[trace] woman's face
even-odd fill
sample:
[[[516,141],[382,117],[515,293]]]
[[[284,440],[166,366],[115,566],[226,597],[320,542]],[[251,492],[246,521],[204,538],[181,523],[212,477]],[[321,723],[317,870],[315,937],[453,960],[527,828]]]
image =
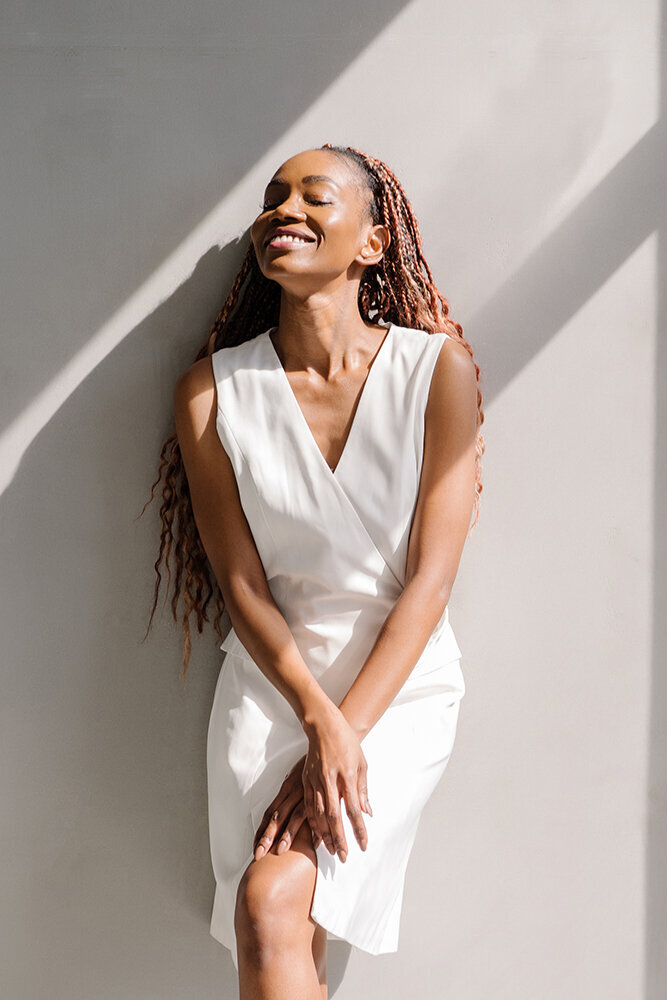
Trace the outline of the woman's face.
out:
[[[297,154],[281,165],[266,187],[261,211],[251,228],[251,235],[259,266],[265,276],[294,291],[312,291],[344,276],[360,278],[364,267],[380,258],[372,253],[382,226],[373,226],[369,212],[370,194],[354,167],[342,158],[325,150],[313,149]]]

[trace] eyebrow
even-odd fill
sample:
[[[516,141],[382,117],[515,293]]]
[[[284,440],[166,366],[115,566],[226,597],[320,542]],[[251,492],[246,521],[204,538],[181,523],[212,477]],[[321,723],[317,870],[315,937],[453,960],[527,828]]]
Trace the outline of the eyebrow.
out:
[[[302,183],[317,182],[326,182],[338,187],[340,186],[331,178],[325,175],[310,174],[312,175],[307,175],[302,178]],[[273,186],[285,184],[286,182],[283,177],[277,176],[271,180],[267,186],[267,189]]]

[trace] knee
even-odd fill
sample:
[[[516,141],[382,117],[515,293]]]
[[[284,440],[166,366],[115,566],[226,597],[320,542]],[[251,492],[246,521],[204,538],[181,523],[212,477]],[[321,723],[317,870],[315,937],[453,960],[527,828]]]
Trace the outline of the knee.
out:
[[[234,921],[238,947],[255,962],[268,963],[276,955],[293,943],[293,923],[290,917],[290,889],[288,880],[282,872],[271,870],[257,862],[252,862],[243,874],[237,892]]]

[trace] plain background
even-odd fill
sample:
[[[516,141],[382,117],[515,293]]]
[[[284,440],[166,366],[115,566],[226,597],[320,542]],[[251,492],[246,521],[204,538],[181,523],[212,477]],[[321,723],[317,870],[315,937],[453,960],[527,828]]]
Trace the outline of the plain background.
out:
[[[347,2],[223,0],[28,3],[4,0],[1,25],[2,231],[1,527],[2,531],[2,800],[0,972],[7,1000],[125,1000],[233,998],[237,987],[229,954],[207,932],[214,887],[208,852],[205,782],[205,730],[221,654],[211,631],[197,643],[186,688],[180,682],[180,637],[166,610],[143,645],[157,542],[157,503],[135,522],[154,478],[159,447],[170,428],[172,383],[203,342],[241,259],[240,237],[258,210],[264,184],[287,155],[325,141],[356,145],[386,160],[402,180],[422,225],[426,256],[483,369],[486,448],[481,519],[467,545],[449,607],[467,683],[454,755],[422,821],[408,872],[399,954],[377,958],[331,944],[330,979],[337,999],[420,997],[430,1000],[660,1000],[666,988],[665,937],[665,440],[664,433],[665,219],[662,37],[657,0]]]

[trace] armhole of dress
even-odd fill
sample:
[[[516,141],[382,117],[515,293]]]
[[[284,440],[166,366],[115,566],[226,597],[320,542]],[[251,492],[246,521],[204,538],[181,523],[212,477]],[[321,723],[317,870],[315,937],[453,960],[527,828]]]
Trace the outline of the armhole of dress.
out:
[[[232,445],[235,452],[240,452],[227,418],[223,410],[221,405],[219,388],[221,381],[220,373],[218,368],[219,360],[219,352],[215,352],[210,356],[213,376],[215,395],[216,430],[221,444],[234,468],[236,475],[236,465],[237,455],[232,452]],[[221,433],[221,426],[225,429],[226,433]]]
[[[217,359],[219,352],[214,352],[210,357],[213,378],[215,393],[215,398],[216,414],[218,413],[220,408],[218,387],[219,385],[219,379],[217,367],[218,362]]]
[[[433,380],[435,368],[445,343],[447,339],[453,339],[446,332],[442,331],[429,335],[431,337],[441,337],[442,339],[438,347],[432,351],[433,357],[429,361],[427,368],[426,389],[424,397],[424,416],[430,396],[430,392]]]

